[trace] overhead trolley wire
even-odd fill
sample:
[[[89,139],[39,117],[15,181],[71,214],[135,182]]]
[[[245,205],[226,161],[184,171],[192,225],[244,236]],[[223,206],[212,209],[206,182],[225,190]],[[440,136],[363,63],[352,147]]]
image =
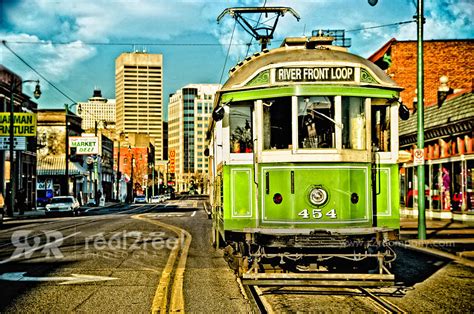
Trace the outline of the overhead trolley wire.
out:
[[[251,37],[250,42],[247,44],[248,48],[247,46],[247,51],[245,57],[247,57],[251,46],[252,45],[253,37]],[[256,25],[257,27],[260,23],[260,21],[262,17],[263,12],[261,12]],[[265,0],[263,6],[261,7],[265,7],[266,5],[267,0]]]

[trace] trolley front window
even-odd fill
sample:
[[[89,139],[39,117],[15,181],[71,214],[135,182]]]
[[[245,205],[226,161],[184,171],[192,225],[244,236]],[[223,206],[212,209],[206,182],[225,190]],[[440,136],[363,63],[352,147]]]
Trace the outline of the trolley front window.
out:
[[[335,118],[334,97],[311,96],[313,97],[298,97],[298,148],[335,148],[335,128],[336,124]]]
[[[343,143],[343,148],[358,150],[366,150],[366,120],[364,98],[354,97],[342,97],[342,103]]]

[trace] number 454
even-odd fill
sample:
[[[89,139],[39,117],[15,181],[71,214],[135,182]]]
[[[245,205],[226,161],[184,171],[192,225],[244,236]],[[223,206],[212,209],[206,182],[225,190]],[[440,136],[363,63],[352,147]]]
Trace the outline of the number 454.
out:
[[[310,211],[307,209],[305,209],[298,213],[298,216],[302,217],[304,219],[311,219],[309,218],[317,219],[321,219],[323,216],[322,210],[320,209],[313,209],[311,212],[311,217],[310,215]],[[335,209],[331,209],[324,215],[332,219],[336,219],[337,217],[336,211]]]

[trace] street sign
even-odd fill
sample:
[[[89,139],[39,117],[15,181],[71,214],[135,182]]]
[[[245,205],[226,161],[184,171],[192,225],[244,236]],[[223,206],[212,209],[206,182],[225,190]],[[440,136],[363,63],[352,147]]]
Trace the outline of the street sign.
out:
[[[422,149],[414,149],[414,159],[413,164],[416,166],[420,165],[424,165],[424,150]]]
[[[16,112],[14,115],[14,136],[36,136],[36,115],[33,113],[23,113]],[[6,112],[0,112],[0,136],[8,136],[10,133],[10,113]]]
[[[16,150],[25,151],[26,149],[26,138],[24,137],[14,137],[14,144],[13,149]],[[0,150],[9,150],[10,148],[10,141],[9,137],[0,137]]]
[[[69,137],[69,141],[70,147],[72,147],[76,148],[76,154],[81,155],[99,154],[99,142],[98,137]]]

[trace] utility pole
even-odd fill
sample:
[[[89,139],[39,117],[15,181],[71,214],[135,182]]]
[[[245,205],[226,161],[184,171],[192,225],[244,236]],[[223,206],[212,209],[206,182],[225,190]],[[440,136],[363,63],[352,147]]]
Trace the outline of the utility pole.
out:
[[[69,108],[67,104],[65,104],[65,136],[66,140],[65,145],[65,177],[66,195],[69,195],[69,123],[68,119],[69,113]]]
[[[417,118],[417,148],[419,149],[424,150],[424,79],[423,54],[423,25],[425,21],[423,9],[423,0],[418,0],[416,20],[417,24],[417,100],[418,105]],[[418,238],[422,240],[426,239],[425,201],[425,166],[423,161],[423,164],[417,166],[418,186]]]
[[[20,86],[24,83],[31,82],[36,82],[37,84],[35,88],[34,96],[37,100],[41,95],[41,91],[39,85],[39,80],[31,80],[19,81],[15,82],[14,78],[12,76],[10,86],[10,96],[9,135],[10,172],[10,206],[7,211],[7,215],[12,216],[14,211],[15,203],[16,180],[18,173],[15,173],[14,143],[14,97],[15,89]],[[4,40],[3,42],[4,46],[5,44]]]
[[[119,136],[118,142],[117,161],[117,170],[116,195],[118,201],[120,201],[120,181],[121,177],[120,170],[120,159],[121,139],[122,133],[120,133]]]

